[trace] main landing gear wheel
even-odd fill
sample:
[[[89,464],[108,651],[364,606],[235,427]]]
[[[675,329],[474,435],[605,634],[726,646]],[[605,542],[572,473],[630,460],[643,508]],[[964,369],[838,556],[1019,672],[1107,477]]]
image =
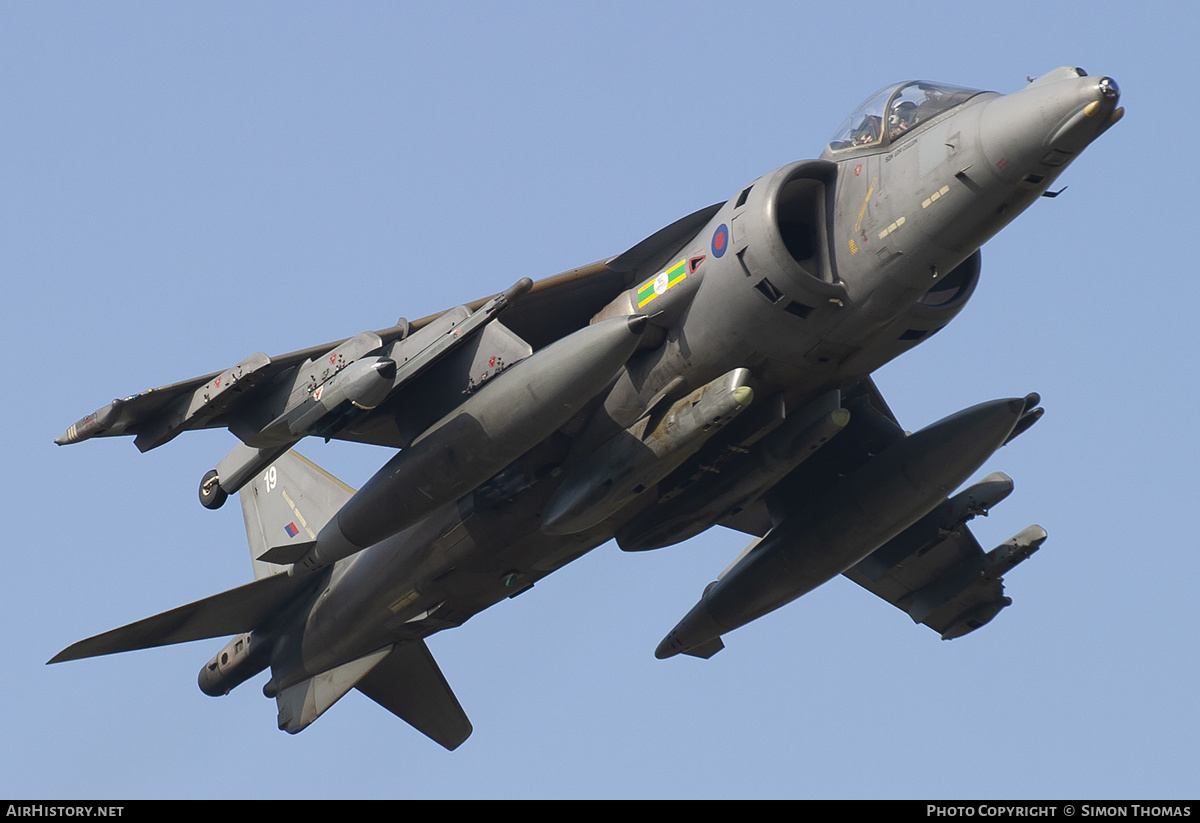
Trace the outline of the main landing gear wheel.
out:
[[[214,469],[206,473],[199,484],[199,500],[204,507],[211,510],[217,510],[227,501],[228,493],[220,487],[218,472]]]

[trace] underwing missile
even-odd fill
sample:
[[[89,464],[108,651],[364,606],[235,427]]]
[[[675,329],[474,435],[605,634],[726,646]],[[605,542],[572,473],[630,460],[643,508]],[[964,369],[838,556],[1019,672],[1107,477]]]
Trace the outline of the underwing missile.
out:
[[[664,413],[648,415],[613,437],[574,469],[548,503],[543,518],[542,530],[549,534],[574,534],[596,525],[676,468],[752,401],[753,391],[747,384],[751,373],[740,367],[692,392],[669,407]]]
[[[1048,537],[1044,528],[1036,524],[1028,527],[985,555],[986,561],[983,573],[992,578],[1001,576],[1028,558],[1042,546]]]
[[[295,368],[289,378],[294,383],[283,411],[262,429],[236,432],[242,441],[201,479],[199,501],[208,509],[220,508],[228,497],[308,434],[329,438],[353,422],[360,414],[373,410],[394,391],[470,340],[478,340],[477,332],[496,327],[489,326],[498,315],[532,287],[532,280],[524,278],[472,311],[465,306],[444,313],[415,331],[389,344],[373,359],[367,355],[379,351],[384,341],[377,333],[365,331]],[[519,359],[527,352],[516,352]]]
[[[638,346],[647,322],[645,317],[621,317],[588,326],[539,351],[494,378],[387,463],[343,507],[311,542],[294,541],[270,548],[260,559],[274,563],[293,563],[293,572],[311,572],[370,546],[410,526],[437,508],[466,494],[567,422],[578,410],[605,387]]]
[[[228,494],[237,491],[259,471],[267,467],[307,434],[328,437],[338,432],[362,413],[373,409],[386,398],[393,387],[397,369],[395,361],[387,357],[358,359],[346,366],[326,382],[319,385],[302,401],[274,420],[255,436],[252,443],[240,443],[202,479],[199,489],[200,502],[207,508],[215,509],[223,505]]]
[[[385,399],[392,389],[397,370],[396,361],[386,357],[360,359],[347,366],[326,383],[317,387],[307,400],[269,424],[256,439],[255,444],[259,446],[271,445],[271,439],[290,444],[307,435],[328,436],[345,427],[359,412],[372,410]]]
[[[1007,399],[981,404],[941,420],[895,444],[830,490],[796,511],[745,552],[718,580],[707,588],[697,604],[657,647],[656,658],[665,658],[694,649],[708,650],[720,636],[788,603],[853,566],[871,552],[916,522],[975,471],[1007,438],[1027,407],[1023,399]]]

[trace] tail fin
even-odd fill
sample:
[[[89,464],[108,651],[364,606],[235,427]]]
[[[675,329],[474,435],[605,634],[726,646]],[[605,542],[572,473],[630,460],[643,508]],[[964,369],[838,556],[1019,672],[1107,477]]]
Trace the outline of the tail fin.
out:
[[[260,579],[285,572],[287,567],[258,559],[269,550],[311,543],[356,491],[295,451],[288,451],[239,491],[255,578]]]

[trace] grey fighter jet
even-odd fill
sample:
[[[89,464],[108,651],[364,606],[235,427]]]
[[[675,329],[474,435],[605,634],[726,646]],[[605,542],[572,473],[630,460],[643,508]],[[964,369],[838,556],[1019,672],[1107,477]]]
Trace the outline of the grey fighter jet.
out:
[[[1034,525],[985,554],[965,524],[1012,492],[1012,481],[1000,472],[954,494],[994,451],[1040,419],[1037,394],[983,402],[910,435],[904,431],[871,381],[871,372],[941,330],[969,301],[981,272],[980,246],[1043,195],[1079,153],[1123,115],[1115,81],[1061,67],[1006,95],[920,80],[887,86],[853,112],[817,159],[787,164],[652,235],[620,255],[419,320],[273,358],[259,352],[225,370],[114,401],[73,425],[56,442],[65,445],[98,436],[130,435],[143,452],[194,428],[227,427],[241,442],[200,481],[199,498],[208,509],[239,496],[254,566],[254,582],[73,644],[51,663],[220,636],[235,636],[199,673],[200,689],[216,696],[269,669],[263,693],[277,701],[279,728],[298,733],[354,687],[448,749],[463,743],[472,727],[425,645],[427,636],[458,625],[612,538],[627,552],[671,546],[718,524],[754,538],[663,639],[655,654],[711,657],[729,632],[843,574],[950,640],[980,628],[1008,605],[1001,576],[1040,548],[1047,534]],[[291,450],[308,435],[376,444],[396,454],[357,492]]]

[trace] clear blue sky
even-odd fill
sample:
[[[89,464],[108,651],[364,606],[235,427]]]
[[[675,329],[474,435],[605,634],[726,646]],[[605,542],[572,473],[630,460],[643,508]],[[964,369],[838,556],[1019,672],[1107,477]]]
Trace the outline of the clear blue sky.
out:
[[[1123,12],[1092,3],[709,3],[15,3],[0,5],[0,271],[3,276],[5,577],[0,795],[44,797],[1195,797],[1199,792],[1195,562],[1196,366],[1196,12],[1187,4],[1128,4]],[[195,433],[143,456],[125,439],[55,448],[52,437],[109,399],[231,365],[257,349],[276,354],[416,317],[622,251],[657,229],[786,162],[814,156],[852,107],[888,82],[920,77],[1005,92],[1063,63],[1117,78],[1128,116],[1064,174],[1065,195],[1041,201],[985,248],[983,278],[970,306],[942,333],[881,372],[877,382],[909,429],[981,400],[1041,391],[1047,417],[983,467],[1013,475],[1017,492],[975,528],[987,548],[1037,521],[1051,534],[1045,548],[1007,578],[1014,605],[978,634],[948,643],[843,579],[727,637],[727,649],[711,660],[654,660],[653,648],[747,540],[719,529],[680,547],[633,557],[606,545],[523,596],[433,639],[430,645],[477,729],[462,749],[449,754],[355,693],[296,738],[280,733],[259,677],[221,700],[202,696],[194,678],[223,640],[48,667],[43,662],[72,641],[245,582],[251,575],[238,506],[207,513],[195,502],[195,483],[234,443],[228,432]],[[304,452],[357,486],[389,456],[366,446],[312,443]]]

